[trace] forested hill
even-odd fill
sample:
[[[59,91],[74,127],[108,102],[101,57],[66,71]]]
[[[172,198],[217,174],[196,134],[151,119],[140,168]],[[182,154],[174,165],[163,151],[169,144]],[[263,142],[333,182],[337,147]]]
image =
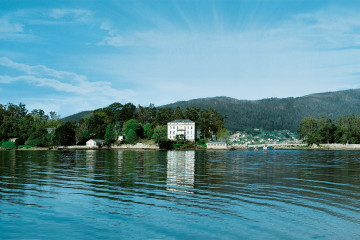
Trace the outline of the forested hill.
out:
[[[81,112],[68,116],[62,119],[65,121],[75,121],[77,122],[83,118],[92,114],[94,112],[92,111],[85,111]]]
[[[196,99],[187,101],[182,101],[166,105],[160,107],[169,107],[174,108],[179,107],[183,109],[190,107],[212,108],[216,109],[219,113],[227,115],[224,124],[230,130],[238,130],[250,128],[261,128],[269,130],[280,129],[288,129],[296,132],[301,120],[309,116],[319,117],[326,116],[335,119],[342,115],[355,114],[360,114],[360,89],[314,94],[301,97],[293,98],[272,98],[252,101],[246,100],[242,100],[226,97],[217,97]]]

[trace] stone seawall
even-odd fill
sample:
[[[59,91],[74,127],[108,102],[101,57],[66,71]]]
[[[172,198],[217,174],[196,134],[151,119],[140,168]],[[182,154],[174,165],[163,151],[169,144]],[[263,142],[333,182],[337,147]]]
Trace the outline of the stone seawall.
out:
[[[98,146],[94,146],[90,147],[85,145],[76,145],[72,146],[68,146],[60,148],[58,149],[69,150],[95,150],[100,148]]]
[[[242,144],[231,144],[227,147],[230,149],[237,150],[246,150],[248,149],[248,145]]]
[[[267,145],[267,149],[282,150],[360,150],[360,144],[325,144],[315,145],[309,146],[305,144],[281,144],[271,145]],[[27,148],[15,149],[18,150],[77,150],[91,150],[104,149],[102,150],[111,149],[132,149],[155,150],[159,150],[159,146],[154,144],[136,143],[138,144],[128,144],[114,145],[110,147],[106,147],[98,148],[100,147],[77,146],[71,146],[47,147]],[[221,150],[245,150],[245,152],[249,148],[253,148],[256,146],[254,145],[231,144],[225,149],[221,149]],[[6,148],[0,147],[0,150],[6,150]],[[257,145],[257,146],[258,149],[261,146]],[[208,150],[213,150],[212,148]],[[216,151],[220,149],[215,149]]]
[[[275,150],[295,150],[302,149],[307,147],[307,144],[274,144],[276,145],[272,145],[268,146],[271,147]]]
[[[312,144],[311,149],[318,149],[323,150],[321,149],[332,150],[360,150],[360,144],[320,144],[319,146],[317,145],[313,145]]]
[[[141,143],[138,143],[134,144],[128,144],[114,145],[110,147],[113,149],[138,149],[155,150],[159,150],[159,146],[157,145],[153,145]]]

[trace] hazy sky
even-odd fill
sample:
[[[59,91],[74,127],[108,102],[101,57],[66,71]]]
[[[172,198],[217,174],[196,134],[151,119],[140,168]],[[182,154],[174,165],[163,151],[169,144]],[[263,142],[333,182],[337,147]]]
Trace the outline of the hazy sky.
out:
[[[0,0],[0,104],[25,102],[28,109],[41,108],[47,111],[54,110],[63,117],[77,112],[106,106],[114,102],[130,102],[143,105],[151,103],[157,105],[203,97],[226,96],[242,99],[258,99],[272,97],[295,97],[317,92],[333,91],[360,87],[360,1],[292,0],[214,0],[141,0],[123,0],[73,1],[60,0],[32,1]]]

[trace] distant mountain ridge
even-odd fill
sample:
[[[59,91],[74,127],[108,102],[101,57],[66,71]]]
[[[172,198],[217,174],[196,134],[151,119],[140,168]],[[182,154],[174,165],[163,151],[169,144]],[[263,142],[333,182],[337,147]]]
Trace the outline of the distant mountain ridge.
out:
[[[292,98],[294,97],[284,98],[270,98],[258,100],[242,100],[226,97],[214,97],[197,99],[186,101],[181,101],[161,106],[174,108],[179,107],[183,109],[196,106],[207,109],[211,107],[217,110],[218,112],[227,116],[224,123],[229,130],[239,130],[249,128],[261,128],[269,130],[279,129],[277,130],[286,129],[296,131],[301,120],[309,116],[319,117],[326,116],[336,120],[341,115],[356,114],[360,114],[360,89],[353,89],[341,91],[320,93],[307,95],[302,97]]]
[[[240,100],[228,97],[216,97],[202,98],[185,101],[181,101],[161,106],[158,108],[166,107],[175,108],[179,107],[183,109],[187,107],[199,107],[205,109],[212,107],[222,114],[227,116],[224,123],[227,128],[232,131],[250,128],[261,128],[269,130],[276,130],[286,129],[296,131],[301,120],[309,116],[319,117],[326,116],[336,120],[341,115],[356,114],[360,114],[360,89],[345,90],[333,92],[317,93],[295,98],[291,97],[287,98],[270,98],[258,100]],[[64,118],[64,120],[80,120],[78,118],[89,114],[93,111],[86,111]]]

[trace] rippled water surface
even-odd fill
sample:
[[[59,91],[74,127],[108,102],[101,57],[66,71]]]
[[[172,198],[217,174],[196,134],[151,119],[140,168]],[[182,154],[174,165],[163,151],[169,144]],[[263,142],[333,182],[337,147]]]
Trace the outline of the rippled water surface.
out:
[[[228,151],[88,151],[67,152],[47,151],[0,151],[0,239],[360,239],[360,151],[270,151],[266,152]]]

